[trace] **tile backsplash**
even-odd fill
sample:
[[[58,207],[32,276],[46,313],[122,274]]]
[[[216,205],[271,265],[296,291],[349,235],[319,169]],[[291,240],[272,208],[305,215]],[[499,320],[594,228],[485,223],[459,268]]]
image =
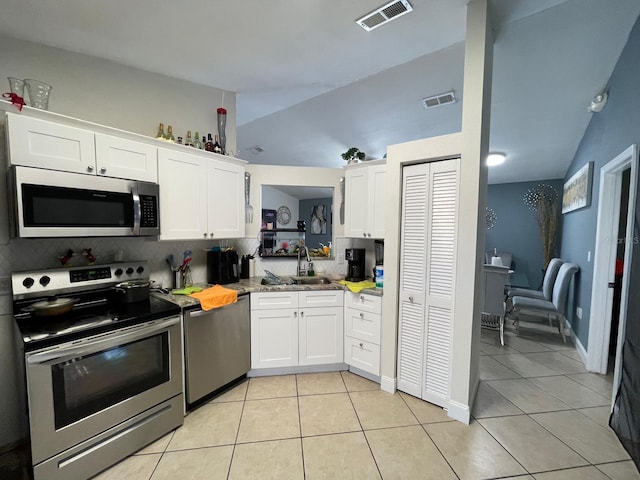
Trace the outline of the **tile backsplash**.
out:
[[[70,249],[79,254],[84,248],[91,248],[93,254],[97,257],[96,264],[113,262],[115,253],[122,250],[124,260],[146,260],[149,264],[152,279],[166,286],[171,287],[171,275],[164,259],[172,253],[177,262],[181,261],[184,250],[193,250],[191,268],[194,283],[206,283],[206,251],[217,245],[217,241],[158,241],[150,238],[106,237],[86,238],[12,239],[0,246],[0,277],[6,277],[17,271],[61,267],[59,257]],[[263,276],[266,269],[278,275],[296,275],[296,259],[263,259],[256,256],[256,276]],[[371,271],[374,265],[373,240],[341,238],[336,238],[334,244],[334,255],[344,256],[345,248],[366,248],[367,252],[366,259],[367,271]],[[347,268],[346,260],[341,265],[335,260],[314,260],[315,269],[318,274],[323,273],[346,274]],[[237,248],[239,255],[256,253],[259,241],[253,237],[227,241],[229,245]],[[11,313],[11,295],[0,295],[0,313]],[[78,256],[72,259],[72,265],[82,266],[87,264],[84,257]]]

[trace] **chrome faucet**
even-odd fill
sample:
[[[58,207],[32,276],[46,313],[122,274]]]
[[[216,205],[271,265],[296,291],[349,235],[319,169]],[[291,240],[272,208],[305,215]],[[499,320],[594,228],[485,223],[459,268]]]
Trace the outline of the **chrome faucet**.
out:
[[[301,242],[298,247],[297,254],[297,276],[306,276],[306,268],[303,266],[301,266],[301,259],[302,261],[301,252],[304,251],[305,253],[307,263],[311,261],[309,254],[308,248]]]

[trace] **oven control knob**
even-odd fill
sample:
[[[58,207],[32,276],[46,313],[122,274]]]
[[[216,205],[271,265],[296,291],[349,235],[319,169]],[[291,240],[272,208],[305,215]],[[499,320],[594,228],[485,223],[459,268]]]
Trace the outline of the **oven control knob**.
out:
[[[39,283],[44,287],[45,287],[49,284],[51,280],[49,276],[45,275],[40,278]]]
[[[24,279],[22,283],[24,287],[29,288],[31,288],[34,284],[35,283],[33,278],[29,277],[28,277]]]
[[[118,277],[122,275],[123,274],[123,270],[121,268],[117,268],[114,272],[115,276],[119,276]]]
[[[136,269],[136,271],[138,274],[142,274],[144,271],[144,267],[140,266]]]
[[[128,269],[127,267],[126,274],[128,275],[132,275],[134,271],[135,270],[131,267],[129,267]]]

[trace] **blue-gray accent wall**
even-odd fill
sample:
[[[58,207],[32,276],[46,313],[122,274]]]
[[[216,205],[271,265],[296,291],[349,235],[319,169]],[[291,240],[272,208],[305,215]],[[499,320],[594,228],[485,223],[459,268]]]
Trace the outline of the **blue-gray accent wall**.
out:
[[[299,210],[300,220],[304,220],[306,223],[306,245],[310,248],[319,248],[321,243],[327,246],[332,240],[332,213],[331,211],[333,199],[330,197],[326,198],[299,200]],[[322,235],[314,234],[311,233],[311,215],[313,207],[317,205],[324,205],[324,210],[327,217],[326,234]]]
[[[569,178],[578,170],[589,161],[594,161],[594,172],[591,207],[564,214],[561,249],[563,259],[577,263],[581,268],[570,294],[567,316],[577,337],[586,349],[588,342],[591,294],[593,275],[593,263],[587,261],[587,252],[594,254],[600,177],[601,168],[631,145],[640,143],[640,18],[634,26],[606,87],[609,95],[608,103],[601,113],[594,113],[577,150],[576,154],[567,172],[565,180]],[[575,312],[577,305],[583,309],[582,320],[576,317]],[[640,254],[635,244],[633,256]],[[631,285],[631,291],[638,287]]]
[[[513,267],[515,272],[526,274],[531,288],[536,289],[541,285],[544,265],[540,232],[534,213],[523,201],[524,193],[540,184],[547,184],[553,186],[558,193],[558,199],[559,211],[563,184],[562,179],[489,185],[487,193],[487,207],[493,209],[497,215],[497,219],[493,228],[486,230],[485,245],[487,251],[491,251],[495,248],[502,251],[512,252],[513,258]],[[556,253],[560,251],[560,240],[558,236]]]

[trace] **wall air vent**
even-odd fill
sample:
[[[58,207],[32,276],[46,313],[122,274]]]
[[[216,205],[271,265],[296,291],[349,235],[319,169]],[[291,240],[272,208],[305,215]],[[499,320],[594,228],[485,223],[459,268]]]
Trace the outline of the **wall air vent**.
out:
[[[442,105],[453,103],[456,101],[455,95],[453,91],[444,93],[422,99],[422,102],[425,108],[428,109]]]
[[[382,6],[357,20],[356,23],[367,31],[371,31],[371,30],[405,14],[410,12],[414,9],[407,0],[395,0]]]

